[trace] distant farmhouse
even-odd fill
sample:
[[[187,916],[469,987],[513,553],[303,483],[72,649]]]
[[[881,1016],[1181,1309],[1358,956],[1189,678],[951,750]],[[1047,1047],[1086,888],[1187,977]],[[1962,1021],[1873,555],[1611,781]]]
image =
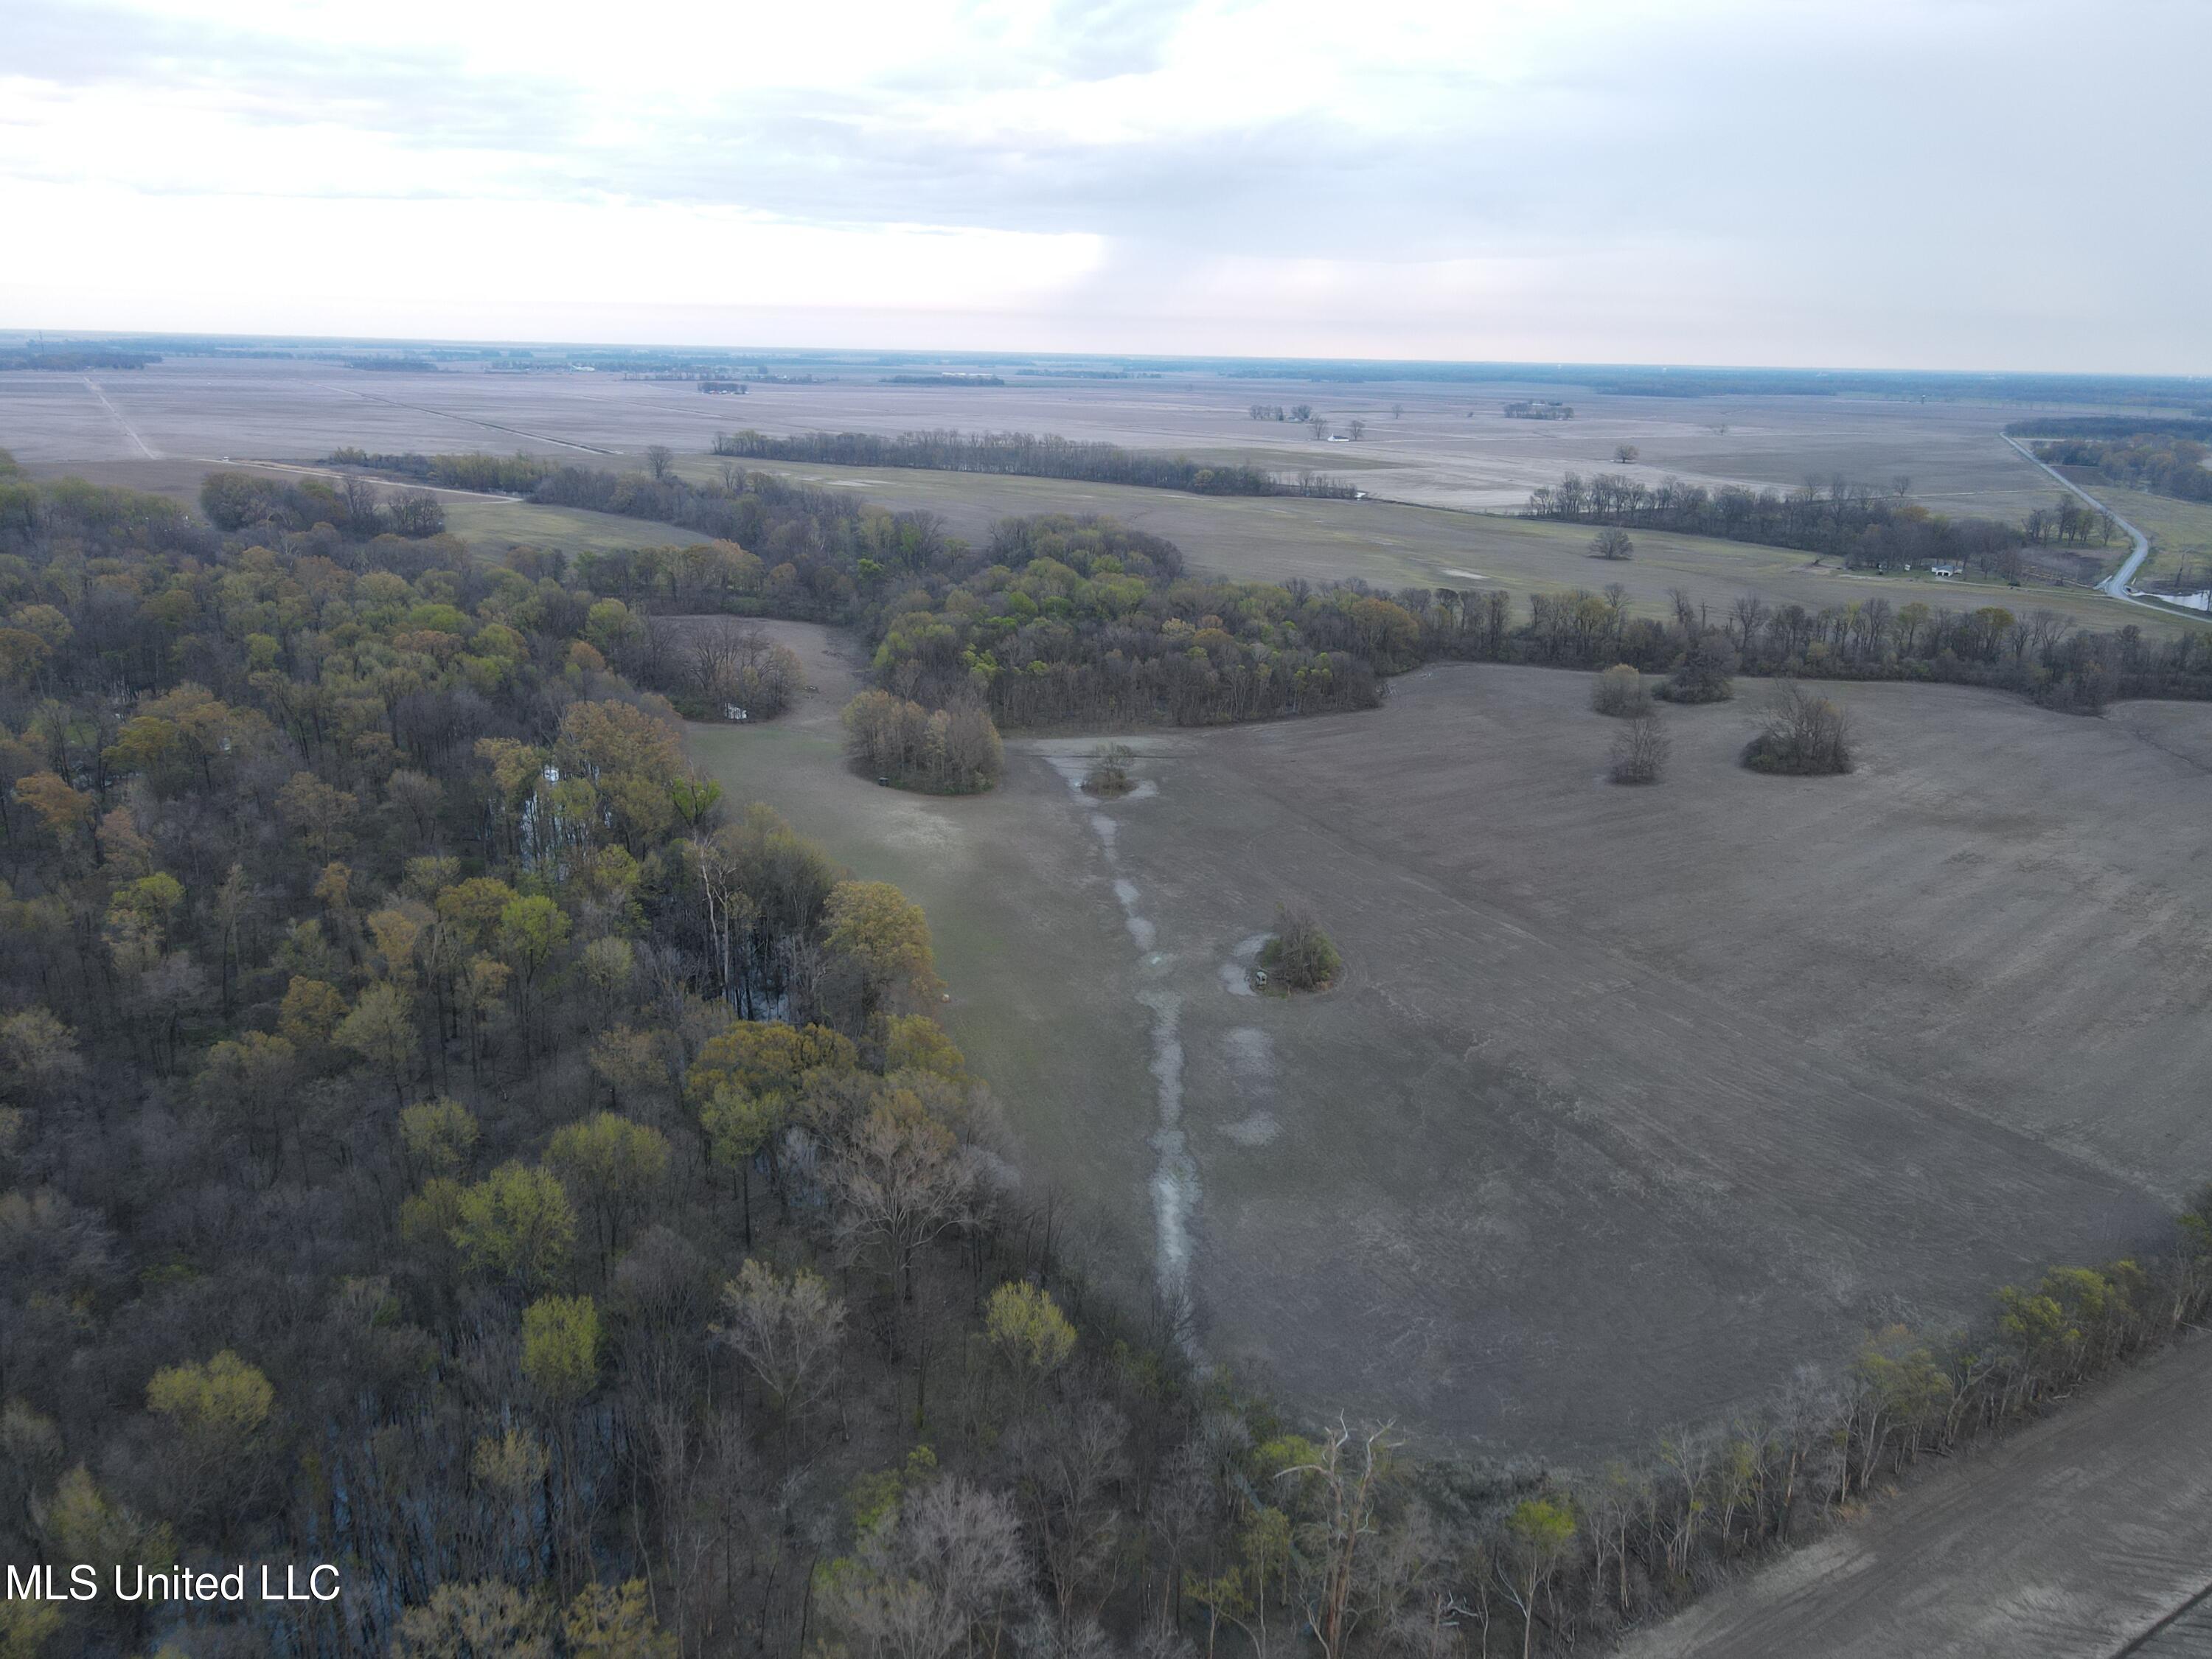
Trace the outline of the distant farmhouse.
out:
[[[1574,417],[1573,407],[1557,400],[1522,400],[1504,404],[1504,414],[1508,418],[1534,420],[1567,420]]]

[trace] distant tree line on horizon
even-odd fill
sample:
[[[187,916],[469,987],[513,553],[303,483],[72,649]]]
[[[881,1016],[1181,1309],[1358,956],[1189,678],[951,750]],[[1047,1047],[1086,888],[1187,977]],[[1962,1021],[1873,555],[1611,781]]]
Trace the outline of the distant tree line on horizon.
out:
[[[1352,485],[1305,472],[1287,482],[1261,468],[1235,463],[1204,463],[1158,453],[1130,450],[1109,443],[1076,441],[1053,434],[943,429],[884,434],[849,432],[775,436],[752,430],[715,434],[714,454],[791,463],[898,467],[1044,477],[1150,487],[1223,495],[1291,495],[1350,499],[1358,494]]]
[[[0,348],[0,370],[44,370],[55,372],[126,371],[140,369],[162,361],[159,355],[148,352],[65,344],[49,347],[29,343],[21,347]]]

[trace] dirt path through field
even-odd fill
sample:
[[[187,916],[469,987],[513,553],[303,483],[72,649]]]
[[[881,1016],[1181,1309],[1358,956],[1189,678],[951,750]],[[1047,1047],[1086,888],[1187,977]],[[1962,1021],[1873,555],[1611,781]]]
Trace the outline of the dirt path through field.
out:
[[[2180,1620],[2132,1650],[2130,1646],[2212,1583],[2212,1342],[2198,1337],[1990,1452],[1937,1472],[1849,1529],[1788,1558],[1623,1647],[1621,1659],[2109,1659],[2121,1652],[2180,1654]]]
[[[162,459],[125,418],[97,383],[87,375],[82,383],[124,434],[138,449],[144,459]]]
[[[344,386],[320,383],[325,389],[349,395],[366,402],[381,404],[458,422],[597,455],[611,456],[617,453],[608,449],[430,406],[410,403]]]

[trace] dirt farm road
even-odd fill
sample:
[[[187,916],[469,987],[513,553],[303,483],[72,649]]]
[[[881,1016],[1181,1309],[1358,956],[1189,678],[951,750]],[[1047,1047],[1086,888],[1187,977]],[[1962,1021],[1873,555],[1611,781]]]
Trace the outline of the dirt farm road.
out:
[[[1991,1450],[1939,1471],[1853,1524],[1623,1644],[1622,1659],[2177,1659],[2212,1650],[2197,1598],[2212,1579],[2212,1340],[2197,1336]]]

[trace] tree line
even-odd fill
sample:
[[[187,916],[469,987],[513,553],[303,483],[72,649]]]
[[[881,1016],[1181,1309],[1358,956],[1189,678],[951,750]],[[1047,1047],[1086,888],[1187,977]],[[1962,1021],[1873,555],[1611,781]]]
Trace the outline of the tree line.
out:
[[[1200,463],[1187,458],[1045,434],[943,429],[884,434],[849,432],[775,436],[751,430],[715,434],[714,454],[787,462],[914,468],[1046,477],[1141,486],[1224,495],[1294,495],[1352,500],[1358,493],[1350,484],[1305,473],[1288,482],[1263,469],[1234,463]]]
[[[2194,437],[2179,432],[2136,431],[2106,437],[2084,436],[2035,441],[2033,447],[2039,459],[2051,465],[2085,468],[2108,483],[2142,489],[2192,501],[2212,501],[2212,468],[2205,465],[2211,455],[2212,422],[2171,422],[2201,428]]]
[[[329,465],[368,469],[446,488],[526,495],[557,467],[556,462],[520,452],[507,457],[481,453],[423,454],[370,453],[357,447],[341,447],[325,459]]]
[[[1669,478],[1654,485],[1626,475],[1601,473],[1587,479],[1570,472],[1558,484],[1533,490],[1526,509],[1528,516],[1563,521],[1669,531],[1796,549],[1835,557],[1855,568],[1892,568],[1945,560],[2017,578],[2023,535],[2020,526],[1987,520],[1937,514],[1907,498],[1908,480],[1894,481],[1887,492],[1837,476],[1824,484],[1809,482],[1789,491],[1728,485],[1717,489]]]
[[[757,471],[705,486],[565,467],[544,486],[575,505],[611,501],[681,515],[677,522],[745,525],[759,556],[731,541],[578,556],[574,574],[583,586],[654,606],[720,608],[853,625],[875,647],[884,689],[941,708],[963,696],[984,705],[1001,727],[1070,721],[1198,724],[1376,706],[1389,676],[1431,659],[1461,657],[1588,669],[1624,661],[1648,673],[1924,680],[2007,689],[2056,708],[2093,713],[2113,699],[2212,696],[2212,635],[2193,629],[2159,641],[2132,623],[2108,632],[2081,631],[2053,611],[1985,605],[1963,610],[1882,598],[1814,607],[1741,595],[1723,616],[1677,593],[1671,617],[1634,617],[1620,587],[1527,595],[1525,613],[1501,588],[1376,590],[1362,581],[1227,584],[1190,576],[1175,544],[1102,519],[1008,520],[978,549],[950,537],[936,515],[860,507],[842,492],[808,490]],[[1625,519],[1645,511],[1686,514],[1661,527],[1686,528],[1724,500],[1798,517],[1808,538],[1821,515],[1846,539],[1853,512],[1895,509],[1899,531],[1953,550],[2003,540],[1986,521],[1916,518],[1917,505],[1850,488],[1790,494],[1632,485],[1621,491],[1568,498],[1575,513]]]

